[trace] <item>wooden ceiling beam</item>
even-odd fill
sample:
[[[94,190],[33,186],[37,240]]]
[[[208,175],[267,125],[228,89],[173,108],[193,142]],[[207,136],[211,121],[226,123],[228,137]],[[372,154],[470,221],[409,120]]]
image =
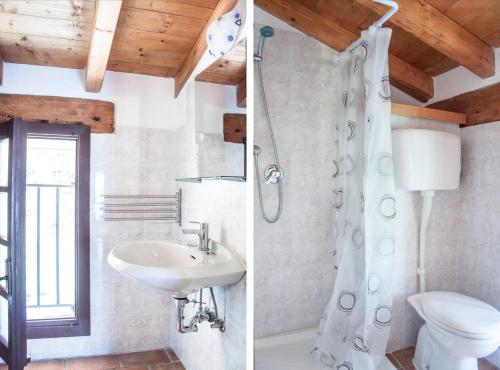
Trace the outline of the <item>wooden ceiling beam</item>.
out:
[[[85,72],[85,90],[91,92],[99,92],[101,89],[112,46],[114,36],[122,4],[122,0],[97,0],[95,6],[95,13],[89,52]]]
[[[466,126],[471,126],[491,122],[500,121],[500,82],[477,90],[467,92],[462,94],[445,100],[430,104],[429,108],[446,110],[466,114],[467,116],[467,122]]]
[[[40,121],[49,123],[68,124],[82,124],[90,126],[92,133],[114,133],[114,103],[104,101],[62,97],[50,96],[6,94],[0,94],[0,123],[15,117],[20,117],[27,121]]]
[[[1,52],[0,55],[0,87],[3,83],[3,58]]]
[[[304,6],[295,1],[275,0],[255,0],[255,4],[261,8],[299,30],[338,51],[343,50],[359,37],[359,36]],[[391,83],[412,96],[421,101],[425,102],[433,96],[434,92],[434,87],[433,78],[429,75],[393,55],[389,55],[389,62]]]
[[[244,77],[237,86],[237,106],[241,108],[245,108],[246,106],[247,92],[247,88],[246,77]]]
[[[177,97],[202,57],[207,47],[206,38],[206,32],[208,28],[217,18],[231,10],[236,4],[238,0],[220,0],[203,28],[196,41],[180,68],[175,79],[175,97]]]
[[[482,78],[490,77],[495,74],[495,59],[493,49],[483,41],[460,25],[456,23],[424,0],[398,0],[399,9],[396,14],[391,17],[390,23],[404,30],[461,65]],[[379,14],[385,14],[389,8],[370,0],[354,0],[359,4],[373,10]]]
[[[227,142],[246,144],[246,114],[231,113],[227,113],[223,115],[223,125],[224,141]]]

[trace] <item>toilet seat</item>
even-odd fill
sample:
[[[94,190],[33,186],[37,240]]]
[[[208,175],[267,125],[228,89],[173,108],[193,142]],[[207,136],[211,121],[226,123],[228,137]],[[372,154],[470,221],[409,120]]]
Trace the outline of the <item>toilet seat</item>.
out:
[[[451,333],[467,338],[474,339],[492,339],[496,337],[500,337],[500,312],[493,307],[477,299],[460,294],[451,292],[429,292],[422,294],[421,308],[423,312],[432,323]]]

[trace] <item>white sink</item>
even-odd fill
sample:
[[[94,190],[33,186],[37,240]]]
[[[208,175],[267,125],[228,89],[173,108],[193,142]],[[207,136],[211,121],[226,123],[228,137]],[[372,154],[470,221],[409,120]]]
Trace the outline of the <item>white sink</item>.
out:
[[[116,247],[108,254],[108,262],[115,269],[124,275],[139,281],[147,285],[171,292],[178,296],[184,296],[203,288],[231,284],[240,280],[245,272],[245,265],[240,257],[222,245],[217,243],[216,254],[210,254],[202,253],[198,248],[186,246],[174,241],[140,241],[136,242],[127,242]]]

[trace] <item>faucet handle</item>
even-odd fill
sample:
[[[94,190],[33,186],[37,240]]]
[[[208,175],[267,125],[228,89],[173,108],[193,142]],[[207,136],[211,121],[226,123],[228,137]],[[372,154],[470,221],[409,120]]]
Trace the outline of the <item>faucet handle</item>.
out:
[[[209,223],[202,222],[190,221],[190,223],[195,224],[196,224],[200,225],[200,229],[208,229],[209,227]]]

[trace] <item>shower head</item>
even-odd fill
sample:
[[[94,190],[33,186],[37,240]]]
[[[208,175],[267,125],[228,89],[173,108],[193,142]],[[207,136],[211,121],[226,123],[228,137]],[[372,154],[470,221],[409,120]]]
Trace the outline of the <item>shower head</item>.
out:
[[[254,55],[254,61],[259,62],[263,61],[262,60],[262,56],[264,45],[266,39],[272,37],[274,34],[274,30],[272,27],[268,26],[264,26],[260,28],[260,36],[257,47],[256,52]]]
[[[274,34],[274,30],[272,27],[268,26],[263,26],[265,27],[260,28],[260,35],[265,38],[268,38],[273,36]]]

